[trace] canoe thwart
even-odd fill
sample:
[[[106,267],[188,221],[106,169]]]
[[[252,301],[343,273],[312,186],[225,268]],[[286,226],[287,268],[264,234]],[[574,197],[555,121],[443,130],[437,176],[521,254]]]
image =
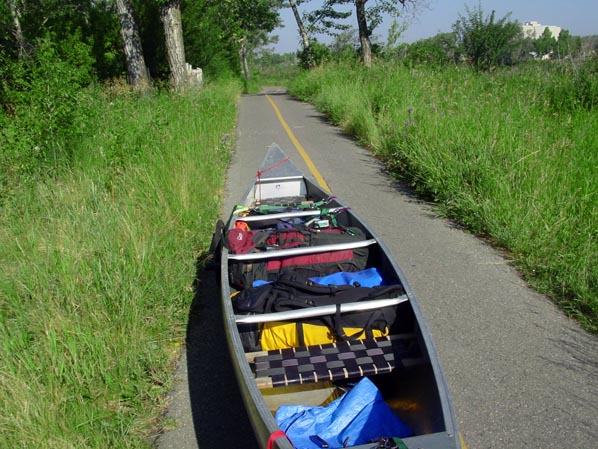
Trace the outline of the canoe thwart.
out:
[[[352,249],[362,248],[373,245],[378,243],[375,239],[368,239],[354,242],[303,247],[275,250],[271,250],[263,252],[238,254],[229,254],[228,259],[239,261],[254,260],[273,259],[285,257],[305,255]]]
[[[318,209],[313,209],[309,210],[265,214],[261,215],[254,215],[242,216],[236,217],[237,220],[247,222],[256,222],[272,220],[292,218],[299,218],[306,217],[319,216],[323,215],[322,210]],[[347,208],[336,207],[338,208],[333,208],[327,209],[328,213],[336,213]]]
[[[358,312],[395,306],[408,301],[407,295],[402,295],[394,298],[379,299],[349,303],[337,305],[319,306],[307,308],[277,312],[251,315],[235,315],[235,320],[237,324],[248,324],[263,323],[277,321],[285,321],[331,315],[338,313]]]

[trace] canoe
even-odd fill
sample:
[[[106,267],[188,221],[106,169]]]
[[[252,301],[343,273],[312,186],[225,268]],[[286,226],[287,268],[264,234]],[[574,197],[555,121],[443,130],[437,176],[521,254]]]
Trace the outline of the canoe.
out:
[[[445,377],[418,302],[403,273],[380,238],[357,214],[296,167],[279,146],[274,143],[269,149],[250,188],[231,213],[227,223],[219,223],[214,234],[213,249],[219,256],[222,307],[228,346],[244,402],[257,440],[262,448],[344,447],[368,449],[377,447],[438,448],[461,448],[461,441]],[[398,286],[400,292],[391,295],[341,304],[314,304],[310,307],[280,311],[241,313],[236,305],[239,297],[248,297],[260,288],[275,289],[282,281],[277,273],[268,273],[270,284],[262,282],[240,285],[231,275],[239,265],[252,267],[276,261],[283,264],[294,258],[341,254],[344,250],[364,253],[366,270],[374,270],[382,277],[384,285]],[[344,400],[366,382],[373,386],[381,399],[384,414],[388,411],[411,431],[407,436],[385,434],[366,442],[346,437],[339,443],[330,438],[330,432],[345,432],[334,416],[324,423],[326,438],[316,430],[307,430],[312,445],[298,444],[280,424],[279,415],[291,406],[317,413]],[[259,339],[257,348],[247,344],[247,335],[264,338],[267,323],[285,324],[344,317],[353,313],[367,314],[370,310],[392,312],[394,319],[383,334],[362,333],[358,338],[333,336],[329,342],[290,347],[262,349],[264,342]],[[267,245],[242,251],[233,248],[228,240],[233,234],[270,232],[274,223],[281,222],[304,228],[315,225],[320,228],[331,227],[359,232],[359,241],[317,244],[308,242],[289,247]],[[299,270],[290,265],[283,271],[288,275],[299,275]],[[354,282],[350,287],[368,288]],[[364,426],[366,435],[372,422]]]

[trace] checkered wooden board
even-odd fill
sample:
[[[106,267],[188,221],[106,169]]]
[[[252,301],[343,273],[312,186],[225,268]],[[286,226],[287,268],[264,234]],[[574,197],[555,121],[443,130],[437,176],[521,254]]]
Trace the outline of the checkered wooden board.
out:
[[[410,355],[413,339],[389,336],[355,341],[348,341],[312,346],[268,351],[266,355],[256,356],[255,363],[256,381],[268,379],[267,385],[276,387],[323,381],[339,380],[389,372],[401,363],[401,359]]]

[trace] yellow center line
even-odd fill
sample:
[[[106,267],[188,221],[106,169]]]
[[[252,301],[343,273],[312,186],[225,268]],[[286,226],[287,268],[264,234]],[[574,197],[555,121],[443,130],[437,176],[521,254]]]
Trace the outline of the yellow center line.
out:
[[[277,106],[268,94],[266,97],[274,110],[281,124],[295,147],[304,160],[308,168],[318,184],[329,192],[333,192],[330,188],[303,147],[302,146],[286,122]]]
[[[274,110],[278,119],[295,147],[304,160],[308,168],[319,185],[327,190],[327,191],[332,192],[331,188],[328,185],[313,162],[308,154],[302,146],[284,119],[279,109],[272,99],[269,95],[265,95],[265,96]],[[468,449],[462,434],[458,433],[462,449]]]
[[[459,436],[462,449],[467,449],[467,446],[464,439],[462,434],[460,433],[459,432]]]

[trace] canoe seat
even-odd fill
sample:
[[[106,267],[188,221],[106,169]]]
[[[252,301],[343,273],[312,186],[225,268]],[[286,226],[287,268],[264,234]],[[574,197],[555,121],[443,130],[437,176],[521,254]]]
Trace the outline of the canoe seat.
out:
[[[265,351],[247,357],[254,360],[255,378],[259,388],[267,388],[325,381],[329,381],[354,378],[377,374],[387,373],[398,367],[405,367],[422,362],[417,346],[414,334],[401,334],[354,341],[347,341],[311,346]]]

